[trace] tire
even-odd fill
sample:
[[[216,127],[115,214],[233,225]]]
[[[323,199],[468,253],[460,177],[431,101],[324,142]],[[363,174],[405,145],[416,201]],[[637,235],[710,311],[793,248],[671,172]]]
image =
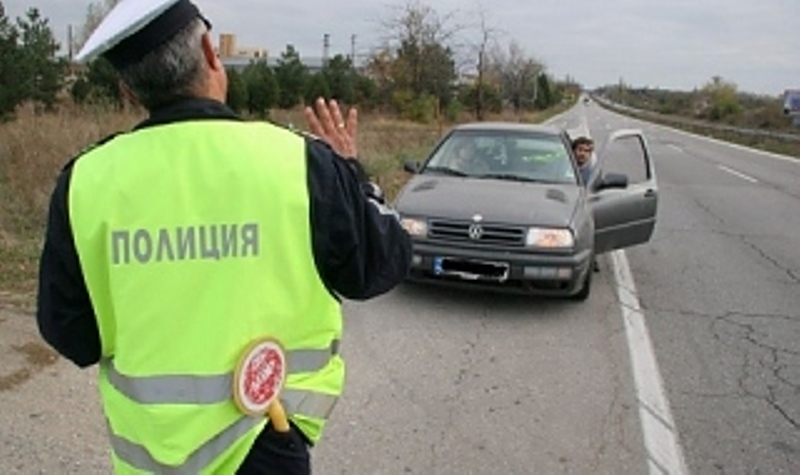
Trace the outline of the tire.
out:
[[[590,265],[590,268],[586,271],[586,276],[580,289],[577,293],[569,297],[572,301],[583,301],[587,300],[591,292],[591,284],[592,280],[593,270]]]

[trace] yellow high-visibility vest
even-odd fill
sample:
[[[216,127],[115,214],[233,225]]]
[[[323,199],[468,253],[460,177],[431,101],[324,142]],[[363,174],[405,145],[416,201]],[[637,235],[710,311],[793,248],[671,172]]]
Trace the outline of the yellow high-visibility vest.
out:
[[[268,124],[220,120],[202,120],[160,125],[123,134],[81,156],[74,164],[68,195],[69,216],[80,263],[97,318],[102,345],[99,385],[110,434],[116,471],[126,473],[233,473],[245,456],[267,419],[246,417],[235,406],[232,391],[233,370],[242,351],[257,337],[274,337],[287,349],[288,375],[281,399],[291,418],[314,443],[320,438],[325,421],[342,391],[345,368],[337,350],[342,328],[340,304],[320,280],[312,252],[305,140],[294,133]]]

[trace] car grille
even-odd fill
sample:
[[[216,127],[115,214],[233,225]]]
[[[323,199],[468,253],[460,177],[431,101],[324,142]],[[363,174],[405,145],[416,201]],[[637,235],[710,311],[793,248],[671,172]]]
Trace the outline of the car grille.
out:
[[[524,246],[526,228],[488,223],[476,223],[469,221],[435,220],[430,220],[428,237],[435,240],[468,242],[480,245],[503,245],[520,247]]]

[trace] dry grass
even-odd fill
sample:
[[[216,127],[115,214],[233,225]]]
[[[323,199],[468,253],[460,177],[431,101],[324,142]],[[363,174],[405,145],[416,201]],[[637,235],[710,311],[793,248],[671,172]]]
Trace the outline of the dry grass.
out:
[[[72,108],[52,114],[37,115],[31,110],[21,110],[16,121],[0,124],[0,300],[31,302],[35,288],[38,260],[49,198],[59,171],[74,156],[87,146],[117,131],[127,130],[143,118],[142,113]],[[389,198],[393,197],[408,177],[402,170],[403,161],[411,159],[421,160],[437,140],[452,124],[439,123],[425,125],[400,121],[377,115],[363,114],[360,119],[359,143],[361,156],[367,169],[382,187]],[[304,126],[301,111],[274,111],[272,119],[276,124]],[[542,115],[525,117],[499,116],[490,119],[515,121],[522,120],[535,122],[546,118]]]
[[[407,177],[402,170],[402,163],[407,159],[421,159],[435,143],[449,125],[443,124],[421,124],[398,120],[375,114],[361,114],[359,122],[359,155],[370,174],[384,190],[388,197],[393,197]],[[303,117],[300,111],[273,111],[271,118],[273,122],[283,125],[303,125]]]
[[[0,293],[32,295],[35,282],[37,258],[39,253],[49,197],[60,169],[83,148],[115,131],[129,127],[139,119],[134,114],[84,109],[65,110],[58,113],[38,115],[24,108],[19,113],[17,120],[0,125]]]

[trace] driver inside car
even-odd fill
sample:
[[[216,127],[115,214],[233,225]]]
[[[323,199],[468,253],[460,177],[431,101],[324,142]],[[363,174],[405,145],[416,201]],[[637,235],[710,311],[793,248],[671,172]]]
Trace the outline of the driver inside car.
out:
[[[470,140],[461,143],[455,148],[454,153],[451,159],[451,166],[458,171],[471,175],[481,174],[489,171],[489,166],[480,156],[474,141]]]

